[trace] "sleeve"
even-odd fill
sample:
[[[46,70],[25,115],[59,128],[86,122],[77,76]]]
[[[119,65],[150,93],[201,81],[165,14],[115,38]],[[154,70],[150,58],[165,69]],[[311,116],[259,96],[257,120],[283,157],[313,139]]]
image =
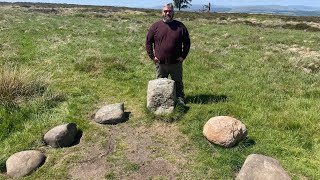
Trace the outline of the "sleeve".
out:
[[[191,43],[190,40],[189,33],[186,27],[184,25],[183,27],[183,40],[182,38],[183,43],[182,41],[183,46],[182,53],[181,57],[185,59],[187,56],[189,52]]]
[[[148,31],[146,39],[145,46],[148,56],[149,54],[150,59],[152,59],[153,60],[155,56],[154,55],[154,26],[151,26],[149,30]]]

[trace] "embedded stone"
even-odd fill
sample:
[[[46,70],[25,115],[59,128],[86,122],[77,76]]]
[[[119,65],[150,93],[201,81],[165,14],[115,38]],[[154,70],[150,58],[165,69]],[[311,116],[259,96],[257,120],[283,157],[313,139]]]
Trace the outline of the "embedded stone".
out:
[[[240,141],[246,138],[247,134],[247,130],[244,124],[240,121],[234,118],[227,116],[219,116],[209,119],[207,122],[204,126],[203,131],[203,135],[211,142],[218,145],[225,147],[231,147],[233,146]]]
[[[264,180],[291,180],[290,176],[287,173],[281,166],[277,160],[270,157],[258,154],[250,154],[246,159],[241,169],[236,178],[236,180],[257,180],[255,179]]]
[[[147,108],[152,112],[153,112],[158,115],[159,114],[168,114],[172,113],[174,109],[174,105],[176,96],[175,83],[174,81],[166,78],[160,78],[153,80],[149,81],[148,85],[147,96]]]
[[[43,164],[45,160],[45,155],[42,153],[38,151],[32,150],[28,151],[24,151],[16,153],[12,155],[7,159],[6,164],[7,171],[7,175],[13,178],[16,178],[25,176],[29,175],[33,172]]]
[[[111,104],[104,106],[97,111],[95,115],[93,120],[98,123],[103,124],[115,124],[123,122],[125,120],[124,105],[123,103],[114,103],[116,104]]]
[[[69,124],[60,125],[55,127],[47,132],[44,136],[44,141],[49,145],[54,148],[65,147],[71,146],[75,141],[77,133],[77,128],[75,123],[67,123]]]

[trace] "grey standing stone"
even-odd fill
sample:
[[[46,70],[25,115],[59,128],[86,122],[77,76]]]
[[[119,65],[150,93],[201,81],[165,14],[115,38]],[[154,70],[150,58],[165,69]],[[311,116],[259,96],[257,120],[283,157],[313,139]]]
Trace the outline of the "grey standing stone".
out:
[[[219,116],[209,119],[208,121],[204,126],[203,131],[203,135],[211,142],[218,145],[225,147],[231,147],[233,146],[240,141],[244,139],[247,135],[247,130],[244,124],[240,121],[234,118],[227,116]]]
[[[174,108],[174,104],[176,96],[175,86],[175,82],[172,80],[165,78],[161,78],[149,81],[148,85],[147,98],[147,107],[148,109],[156,114],[169,114],[173,112]]]
[[[24,176],[29,175],[39,167],[42,165],[45,159],[45,155],[42,153],[38,151],[32,150],[28,151],[24,151],[16,153],[12,155],[7,159],[6,164],[7,171],[7,175],[13,178],[23,177]]]
[[[278,161],[270,157],[262,155],[256,154],[252,154],[247,157],[237,177],[236,176],[236,180],[258,180],[256,179],[263,180],[289,180],[291,179],[287,173],[281,166]]]
[[[93,120],[98,123],[103,124],[115,124],[123,122],[125,120],[124,105],[123,103],[114,103],[116,104],[111,104],[104,106],[97,111],[95,115]]]
[[[75,142],[75,140],[77,133],[77,128],[75,123],[67,123],[69,124],[60,125],[55,127],[47,132],[44,136],[44,141],[49,145],[54,148],[63,147],[67,147],[71,145]]]

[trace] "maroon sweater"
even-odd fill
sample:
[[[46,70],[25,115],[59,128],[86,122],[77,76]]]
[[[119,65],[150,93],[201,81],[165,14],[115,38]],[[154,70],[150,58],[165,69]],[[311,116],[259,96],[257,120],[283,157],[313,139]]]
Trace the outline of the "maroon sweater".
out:
[[[156,56],[160,60],[160,64],[174,64],[178,62],[177,58],[181,57],[185,59],[188,54],[190,47],[190,40],[188,31],[184,24],[178,21],[174,20],[170,23],[166,23],[161,20],[153,24],[150,28],[147,35],[146,42],[146,50],[150,58],[152,59]]]

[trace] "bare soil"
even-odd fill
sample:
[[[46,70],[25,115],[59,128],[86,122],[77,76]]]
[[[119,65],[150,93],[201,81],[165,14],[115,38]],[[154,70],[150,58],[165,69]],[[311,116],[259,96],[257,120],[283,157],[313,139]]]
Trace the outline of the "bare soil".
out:
[[[86,141],[85,132],[81,142],[77,145],[80,149],[76,153],[82,157],[69,165],[69,173],[72,179],[145,179],[162,178],[167,179],[186,178],[192,175],[188,167],[193,163],[193,158],[195,153],[195,149],[185,136],[180,133],[176,125],[162,122],[157,122],[149,127],[142,125],[131,125],[126,123],[115,125],[101,125],[102,130],[109,135],[100,137],[100,133],[96,133],[96,137],[91,137],[91,139],[97,139],[95,143]]]

